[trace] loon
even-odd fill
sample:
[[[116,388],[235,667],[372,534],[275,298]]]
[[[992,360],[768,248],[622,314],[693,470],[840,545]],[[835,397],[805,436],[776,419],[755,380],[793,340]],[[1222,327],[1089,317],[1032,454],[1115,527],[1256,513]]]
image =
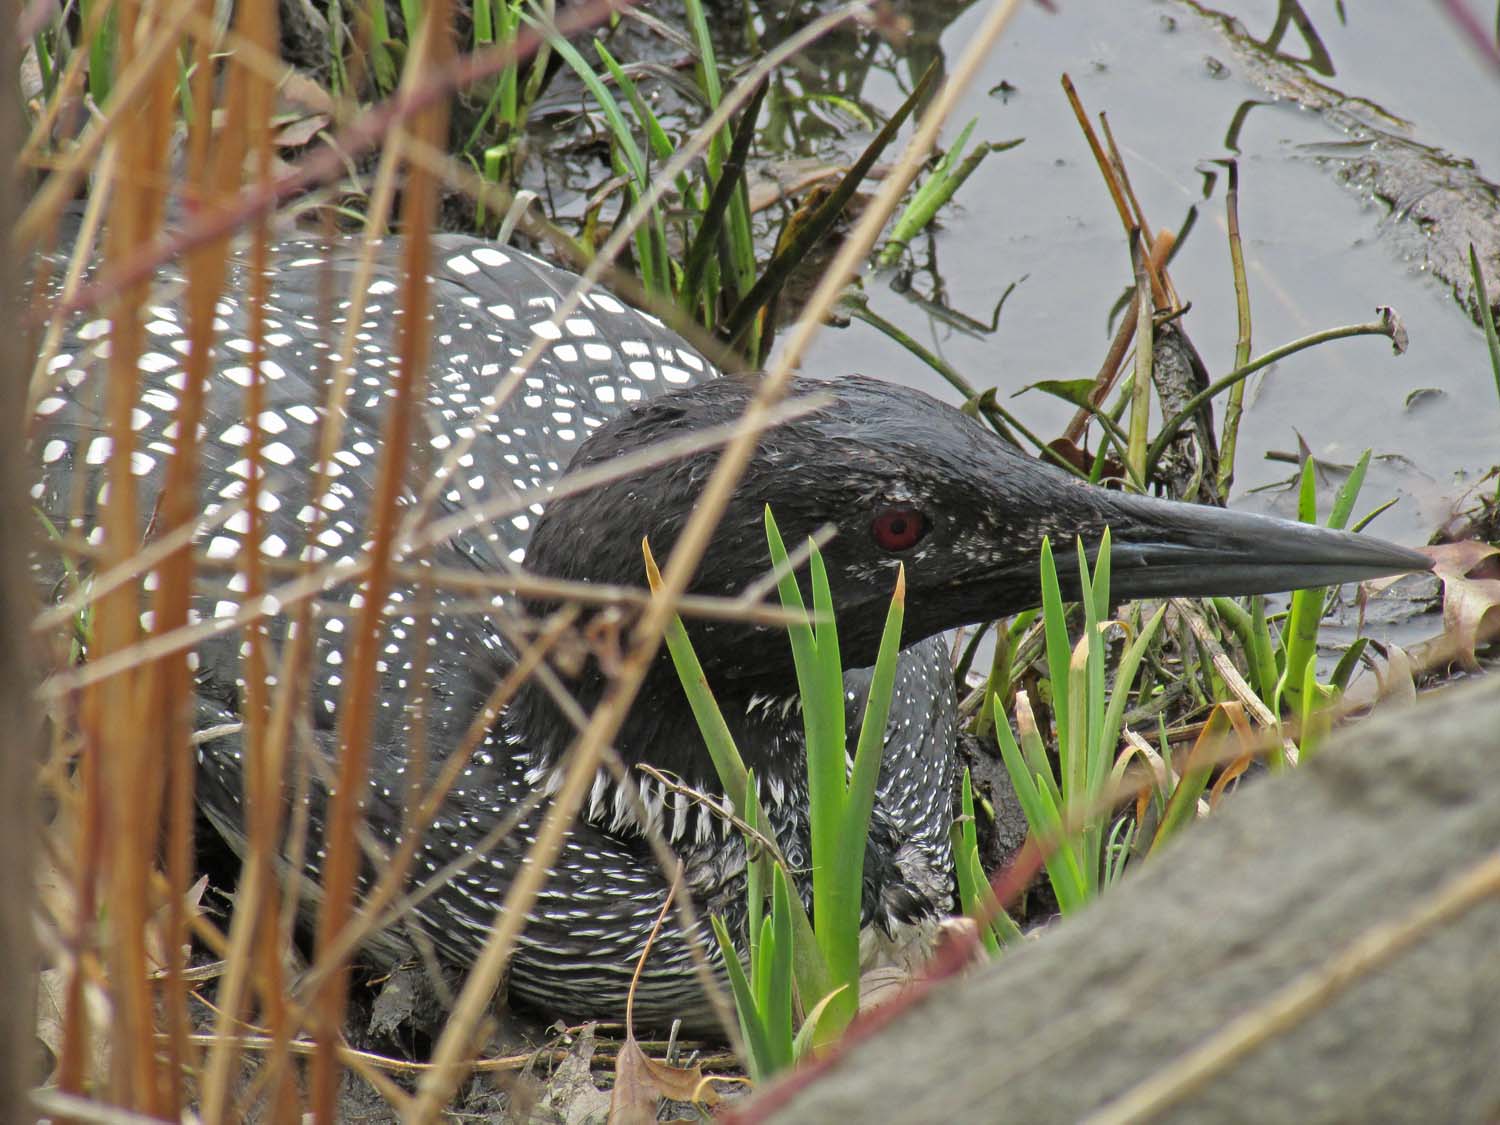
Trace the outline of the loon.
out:
[[[949,913],[956,702],[944,631],[1036,604],[1039,542],[1113,537],[1113,590],[1118,597],[1254,593],[1337,583],[1430,567],[1424,555],[1376,540],[1253,515],[1132,496],[1087,486],[1016,450],[966,414],[915,390],[860,376],[795,380],[793,396],[823,395],[825,404],[766,433],[698,570],[694,593],[736,595],[767,569],[761,514],[770,505],[789,544],[833,526],[825,549],[846,667],[872,664],[898,564],[906,565],[908,611],[865,870],[865,920],[873,933],[890,937]],[[561,323],[553,316],[578,279],[531,256],[466,236],[433,236],[430,372],[421,396],[404,506],[432,494],[428,523],[513,498],[503,515],[447,534],[408,562],[480,573],[519,571],[590,582],[642,586],[641,540],[670,551],[718,454],[700,451],[573,495],[549,495],[560,477],[738,417],[756,388],[755,375],[724,375],[664,324],[595,287]],[[385,406],[390,393],[400,242],[381,245],[355,334],[354,372],[314,543],[316,462],[328,363],[346,326],[359,246],[309,239],[274,246],[264,315],[262,549],[271,559],[351,562],[365,545]],[[620,1019],[634,970],[669,888],[645,835],[655,831],[681,859],[701,917],[718,912],[743,923],[745,851],[737,833],[682,790],[634,768],[639,804],[602,771],[525,926],[508,978],[512,1000],[557,1017]],[[475,958],[542,818],[575,727],[533,679],[488,730],[419,846],[410,885],[434,883],[407,919],[450,964]],[[399,585],[390,593],[380,663],[366,827],[382,849],[400,844],[414,741],[431,769],[457,748],[491,690],[517,663],[519,622],[550,604],[497,596],[481,612],[442,585]],[[779,627],[694,622],[697,649],[793,868],[805,870],[808,848],[801,722],[786,635]],[[102,373],[111,324],[102,316],[73,322],[50,361],[35,434],[37,507],[77,535],[96,543],[110,443],[103,420]],[[237,259],[217,308],[218,336],[202,426],[200,551],[223,566],[246,548],[247,419],[249,265]],[[132,467],[148,522],[172,453],[188,343],[178,275],[164,269],[146,306]],[[225,630],[196,649],[201,808],[230,841],[241,840],[240,635]],[[710,795],[720,790],[666,656],[659,658],[614,745],[627,767],[648,765]],[[349,612],[361,595],[348,581],[325,591],[316,610],[307,722],[319,751],[335,747]],[[638,1021],[708,1020],[686,936],[669,921],[653,946],[635,998]],[[197,578],[195,618],[233,618],[245,589],[240,575],[207,569]],[[608,672],[591,656],[552,668],[586,710],[602,695]],[[325,784],[313,769],[308,873],[318,875]],[[536,339],[549,346],[508,399],[493,396]],[[847,675],[850,720],[857,723],[869,671]],[[397,958],[411,946],[387,932],[375,952]],[[493,843],[494,826],[518,811],[513,831]],[[272,641],[285,642],[286,616],[271,619]]]

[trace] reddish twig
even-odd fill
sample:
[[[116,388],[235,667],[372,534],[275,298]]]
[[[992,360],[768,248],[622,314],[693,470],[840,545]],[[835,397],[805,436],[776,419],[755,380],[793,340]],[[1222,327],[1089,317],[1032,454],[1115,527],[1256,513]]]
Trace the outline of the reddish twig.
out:
[[[1478,18],[1467,6],[1464,0],[1441,0],[1440,6],[1492,68],[1500,73],[1500,24],[1496,28],[1493,35],[1482,26]]]

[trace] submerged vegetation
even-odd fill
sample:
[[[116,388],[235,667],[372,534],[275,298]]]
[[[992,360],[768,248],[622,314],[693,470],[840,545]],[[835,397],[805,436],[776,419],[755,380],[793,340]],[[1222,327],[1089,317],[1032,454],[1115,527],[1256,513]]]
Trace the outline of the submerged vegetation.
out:
[[[812,331],[839,311],[873,325],[959,391],[977,418],[1086,480],[1223,503],[1234,479],[1237,425],[1248,377],[1297,351],[1351,335],[1403,336],[1395,317],[1322,331],[1253,357],[1234,188],[1226,218],[1242,342],[1230,372],[1211,380],[1186,335],[1168,265],[1175,238],[1148,222],[1114,147],[1076,106],[1120,215],[1134,270],[1098,377],[1035,384],[1078,411],[1058,440],[1041,438],[991,390],[879,316],[848,279],[867,263],[902,270],[981,159],[1003,160],[1008,146],[967,121],[939,155],[928,152],[972,67],[969,54],[941,81],[929,66],[884,121],[850,93],[807,89],[791,65],[819,35],[900,36],[889,15],[856,6],[834,9],[770,43],[753,65],[727,65],[724,31],[700,0],[649,13],[505,0],[479,0],[459,19],[447,3],[302,4],[303,26],[277,27],[270,6],[152,8],[100,2],[26,11],[29,201],[16,236],[26,250],[54,246],[66,211],[78,229],[59,280],[41,265],[36,290],[50,292],[29,395],[42,399],[65,317],[109,302],[123,321],[150,303],[141,281],[163,259],[184,256],[195,324],[210,325],[232,233],[264,247],[271,225],[369,239],[402,232],[416,268],[431,229],[462,228],[547,250],[662,317],[733,368],[767,368],[767,403],[802,358]],[[439,985],[453,1017],[406,1034],[411,1059],[354,1050],[343,1037],[354,928],[386,922],[394,889],[364,916],[354,906],[354,870],[333,874],[309,974],[292,973],[295,904],[270,885],[287,779],[261,776],[232,929],[207,911],[192,854],[190,596],[198,565],[182,532],[197,516],[191,459],[175,470],[161,506],[162,585],[143,584],[153,546],[111,537],[97,545],[47,529],[68,573],[55,672],[42,697],[55,723],[41,784],[59,811],[45,834],[42,1017],[55,1113],[95,1098],[170,1117],[196,1105],[206,1120],[296,1116],[308,1105],[327,1119],[339,1079],[352,1072],[401,1113],[427,1120],[453,1101],[491,1026],[486,1010],[516,933],[506,931],[456,996]],[[1043,608],[974,633],[956,661],[966,720],[1002,762],[1031,829],[1026,861],[1045,867],[1048,888],[1002,902],[991,889],[995,794],[964,773],[954,843],[958,899],[977,924],[961,936],[999,955],[1026,930],[1081,908],[1218,801],[1258,762],[1280,771],[1318,751],[1366,647],[1358,638],[1336,659],[1319,660],[1319,630],[1331,593],[1300,591],[1281,614],[1263,598],[1118,608],[1110,602],[1108,540],[1090,570],[1079,544],[1080,604],[1064,605],[1050,547],[1044,549]],[[834,1042],[860,1012],[860,881],[904,596],[898,582],[860,738],[847,748],[842,672],[827,580],[815,545],[809,553],[812,615],[789,628],[808,738],[813,874],[810,916],[768,834],[755,787],[705,696],[693,705],[749,849],[747,966],[721,920],[717,929],[749,1072],[759,1080]],[[299,666],[247,629],[246,739],[267,762],[282,760],[293,735],[297,676],[268,674],[268,660]],[[656,600],[620,663],[625,684],[661,635],[690,688],[701,679],[674,613],[696,559],[675,559],[660,574],[647,556]],[[752,173],[756,153],[792,136],[825,132],[833,116],[862,138],[805,182],[768,193]],[[717,1098],[691,1067],[629,1070],[621,1047],[620,1098]],[[766,528],[783,608],[806,608],[771,514]],[[1348,526],[1371,457],[1367,451],[1339,489],[1326,523]],[[610,716],[595,717],[576,748],[578,771],[605,761]],[[1299,469],[1298,516],[1316,521],[1318,466],[1309,455]],[[144,342],[120,335],[110,379],[126,379]],[[358,791],[360,736],[348,735],[339,787]],[[1001,4],[971,44],[977,58],[1005,25]],[[539,866],[560,846],[566,818],[538,839]],[[754,438],[749,429],[722,458],[732,474]],[[314,1058],[311,1095],[292,1078],[302,1055]],[[529,1054],[478,1068],[522,1072],[540,1056]],[[561,1062],[581,1040],[570,1032],[546,1048]],[[1500,387],[1500,349],[1490,323],[1489,354]],[[358,820],[351,804],[342,825],[352,850]],[[114,478],[132,479],[124,446]],[[400,363],[423,367],[413,342]],[[350,699],[371,688],[351,674]],[[427,299],[417,267],[410,294]]]

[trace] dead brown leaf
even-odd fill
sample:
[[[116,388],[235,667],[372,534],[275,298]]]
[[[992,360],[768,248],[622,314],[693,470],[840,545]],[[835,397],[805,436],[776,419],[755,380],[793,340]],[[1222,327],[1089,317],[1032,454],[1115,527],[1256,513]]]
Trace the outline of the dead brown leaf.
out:
[[[36,1037],[50,1053],[54,1064],[61,1059],[66,1032],[69,987],[72,973],[79,970],[77,960],[69,954],[63,966],[45,970],[38,975]],[[97,983],[86,981],[84,987],[82,1012],[89,1049],[84,1073],[87,1086],[98,1089],[109,1076],[111,1007],[105,992]]]
[[[164,904],[155,911],[148,922],[146,933],[147,954],[156,969],[164,971],[168,964],[168,933],[170,914],[168,907]],[[201,901],[208,885],[208,876],[201,876],[185,893],[186,915],[190,918],[202,915]],[[186,964],[188,957],[185,947],[182,964]]]
[[[298,105],[307,110],[331,117],[335,114],[337,107],[337,99],[312,77],[302,72],[293,70],[287,73],[281,82],[279,93],[282,100]]]
[[[647,1056],[631,1033],[627,1031],[627,1037],[617,1056],[615,1080],[609,1119],[610,1125],[648,1125],[656,1120],[660,1098],[699,1104],[712,1109],[721,1100],[711,1082],[706,1079],[700,1066],[675,1067]]]
[[[1451,642],[1451,658],[1470,671],[1478,670],[1477,648],[1500,638],[1500,548],[1476,540],[1436,547],[1429,550],[1435,560],[1434,570],[1444,585],[1443,619],[1445,635]]]
[[[860,1012],[868,1011],[894,999],[907,989],[912,981],[912,974],[901,967],[893,965],[882,965],[864,972],[860,979]],[[972,919],[964,918],[955,920],[973,925]]]
[[[1423,552],[1434,558],[1434,570],[1439,576],[1454,575],[1475,579],[1500,578],[1500,547],[1476,539],[1424,548]]]
[[[325,114],[314,114],[294,119],[283,125],[275,132],[273,139],[275,145],[282,148],[300,148],[311,142],[318,134],[330,124],[331,118]]]
[[[592,1072],[596,1043],[595,1025],[591,1023],[584,1026],[561,1062],[557,1064],[540,1091],[532,1090],[533,1105],[529,1108],[516,1106],[516,1120],[533,1120],[532,1110],[541,1109],[556,1115],[540,1114],[543,1119],[560,1121],[565,1125],[589,1125],[603,1120],[609,1108],[610,1097],[595,1084]]]
[[[1390,700],[1401,704],[1414,702],[1417,695],[1415,673],[1412,659],[1403,647],[1389,643],[1385,648],[1386,663],[1383,672],[1377,665],[1375,673],[1379,689],[1379,700]]]
[[[647,958],[680,885],[682,868],[679,862],[666,898],[637,964],[627,1000],[626,1037],[617,1056],[615,1083],[612,1094],[609,1117],[610,1125],[648,1125],[656,1120],[660,1098],[698,1103],[710,1107],[718,1103],[718,1094],[705,1079],[699,1066],[680,1068],[650,1059],[640,1048],[634,1034],[634,996]]]

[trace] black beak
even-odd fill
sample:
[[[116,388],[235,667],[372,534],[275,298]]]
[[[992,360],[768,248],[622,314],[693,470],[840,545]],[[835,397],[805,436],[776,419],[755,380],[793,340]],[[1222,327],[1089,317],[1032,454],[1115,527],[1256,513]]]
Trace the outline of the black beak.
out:
[[[1374,538],[1275,518],[1177,502],[1095,491],[1099,519],[1111,527],[1111,592],[1123,598],[1176,595],[1214,596],[1265,593],[1362,581],[1402,572],[1431,570],[1432,560],[1416,551]]]

